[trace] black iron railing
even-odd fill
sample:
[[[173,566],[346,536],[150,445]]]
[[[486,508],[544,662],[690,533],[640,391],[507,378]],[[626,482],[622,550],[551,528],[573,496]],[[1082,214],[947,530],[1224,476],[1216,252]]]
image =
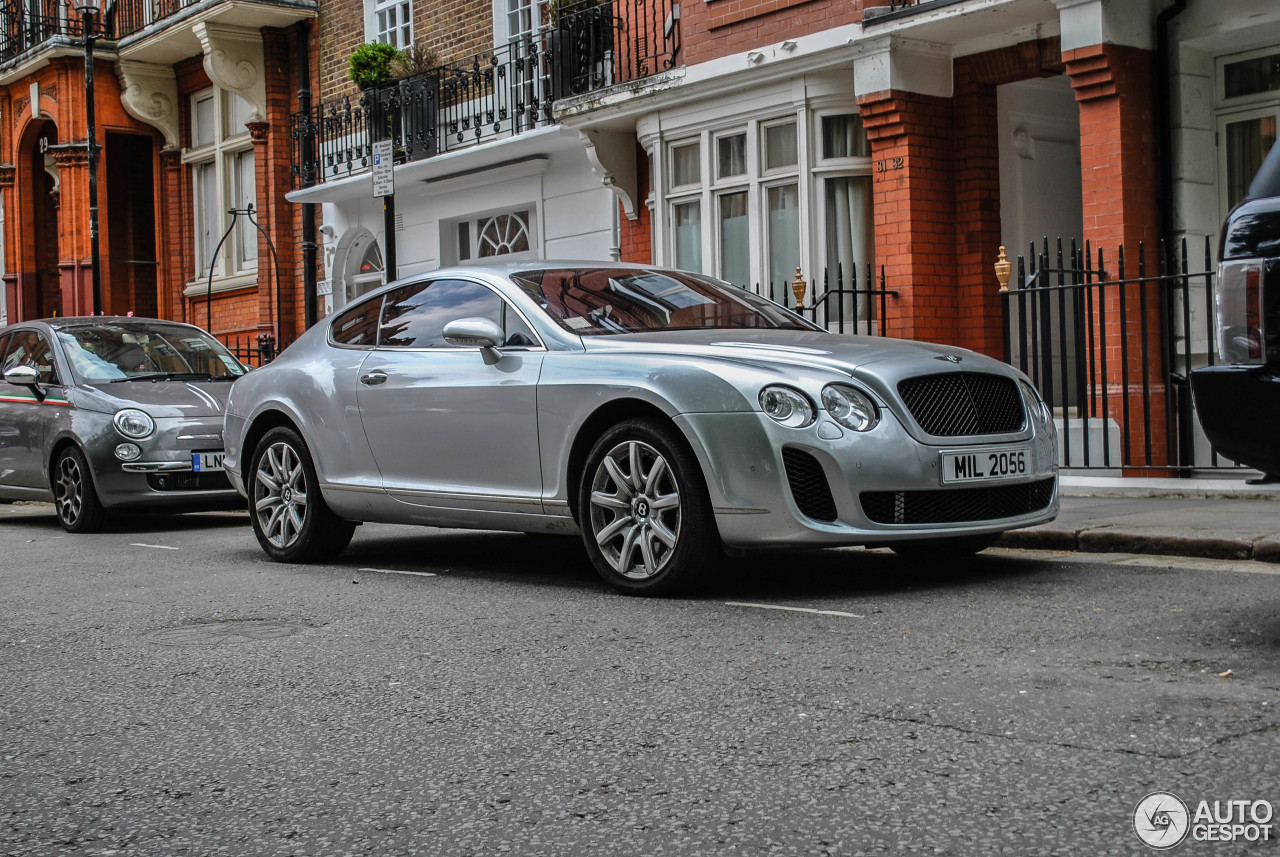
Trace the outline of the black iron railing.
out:
[[[239,333],[237,334],[219,334],[215,337],[241,362],[248,366],[255,368],[265,365],[273,360],[292,341],[286,342],[278,347],[274,336],[269,333]]]
[[[886,289],[884,267],[880,268],[878,288],[873,267],[870,263],[866,267],[865,287],[859,288],[856,268],[851,270],[846,282],[842,265],[837,267],[833,276],[831,270],[823,270],[820,289],[817,282],[804,284],[798,291],[794,282],[772,282],[767,294],[770,299],[797,312],[832,332],[839,333],[875,335],[887,336],[887,302],[890,297],[897,298],[898,291]]]
[[[1141,244],[1135,259],[1121,247],[1112,259],[1101,248],[1064,246],[1060,239],[1053,257],[1047,239],[1027,257],[1019,257],[1015,279],[1003,294],[1005,358],[1031,376],[1058,421],[1064,468],[1134,469],[1179,472],[1233,466],[1217,457],[1199,430],[1188,381],[1190,369],[1213,364],[1214,314],[1212,246],[1206,237],[1202,270],[1191,271],[1186,240],[1177,259],[1162,245],[1152,259]]]
[[[648,76],[674,67],[679,44],[678,13],[673,13],[673,0],[610,0],[600,4],[585,0],[573,7],[563,7],[547,30],[524,36],[498,48],[342,98],[318,104],[310,113],[292,115],[292,168],[295,187],[305,187],[362,173],[371,168],[373,142],[391,139],[396,164],[414,161],[496,138],[512,136],[555,123],[551,108],[553,101]]]

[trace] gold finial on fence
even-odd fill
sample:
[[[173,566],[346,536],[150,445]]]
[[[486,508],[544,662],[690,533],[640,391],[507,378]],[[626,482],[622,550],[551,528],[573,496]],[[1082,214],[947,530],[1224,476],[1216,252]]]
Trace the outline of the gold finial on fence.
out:
[[[994,264],[995,275],[1000,287],[999,291],[1008,291],[1008,283],[1011,275],[1012,265],[1008,259],[1006,253],[1006,246],[999,246],[999,255],[997,260]]]
[[[796,309],[802,308],[805,294],[807,289],[807,283],[802,276],[802,271],[801,267],[797,266],[796,271],[796,276],[791,285],[796,301]]]

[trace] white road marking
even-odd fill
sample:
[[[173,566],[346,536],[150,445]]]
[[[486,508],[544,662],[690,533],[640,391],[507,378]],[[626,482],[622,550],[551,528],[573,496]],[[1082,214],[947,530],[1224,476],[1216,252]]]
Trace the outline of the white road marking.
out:
[[[131,546],[155,549],[175,550],[180,550],[180,548],[171,546],[153,544],[137,543],[131,543]]]
[[[358,571],[363,572],[385,574],[396,574],[412,576],[433,577],[438,575],[434,573],[387,569],[365,568],[359,568]]]
[[[738,602],[725,602],[726,606],[730,606],[746,608],[804,613],[851,618],[865,618],[864,615],[838,611],[765,604]]]

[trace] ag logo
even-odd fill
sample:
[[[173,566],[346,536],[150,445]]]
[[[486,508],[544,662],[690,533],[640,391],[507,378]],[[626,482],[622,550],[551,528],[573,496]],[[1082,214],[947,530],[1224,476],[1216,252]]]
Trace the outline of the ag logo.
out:
[[[1134,810],[1133,821],[1135,831],[1143,843],[1155,849],[1162,850],[1172,848],[1182,842],[1188,834],[1190,818],[1186,804],[1179,798],[1171,793],[1155,792],[1144,797]]]

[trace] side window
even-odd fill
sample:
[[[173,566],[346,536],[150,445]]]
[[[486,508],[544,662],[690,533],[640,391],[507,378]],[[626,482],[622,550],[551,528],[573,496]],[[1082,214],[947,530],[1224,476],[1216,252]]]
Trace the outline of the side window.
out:
[[[457,319],[475,317],[487,318],[499,325],[507,333],[503,344],[510,347],[535,346],[538,340],[520,318],[499,295],[479,283],[462,280],[442,279],[403,287],[388,294],[383,309],[379,338],[380,346],[427,348],[450,347],[443,337],[444,324]]]
[[[337,344],[351,346],[362,346],[371,347],[376,344],[378,319],[382,304],[382,297],[364,301],[339,315],[333,322],[330,330],[332,340]]]
[[[15,366],[25,365],[35,368],[39,374],[40,383],[54,385],[59,384],[53,356],[48,342],[36,331],[24,330],[13,333],[5,352],[2,370],[7,370]]]

